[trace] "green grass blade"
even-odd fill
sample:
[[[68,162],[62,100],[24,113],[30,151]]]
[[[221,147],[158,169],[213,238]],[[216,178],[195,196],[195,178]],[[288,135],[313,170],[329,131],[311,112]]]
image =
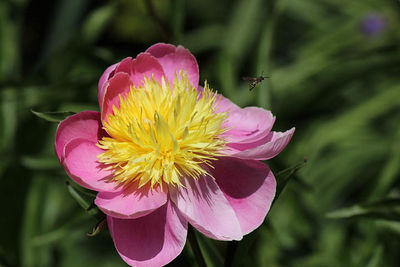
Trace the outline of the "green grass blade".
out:
[[[50,122],[54,122],[58,123],[70,116],[76,114],[75,112],[65,111],[67,112],[40,112],[32,110],[31,111],[32,113],[38,117],[45,120]]]

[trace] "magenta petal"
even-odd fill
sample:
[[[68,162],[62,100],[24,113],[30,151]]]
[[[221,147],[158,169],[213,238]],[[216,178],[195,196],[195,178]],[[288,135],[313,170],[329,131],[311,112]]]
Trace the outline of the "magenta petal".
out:
[[[131,73],[132,58],[131,57],[127,57],[120,62],[112,65],[113,66],[108,67],[102,75],[99,81],[98,86],[98,100],[100,107],[102,106],[107,86],[107,82],[117,73],[120,72],[127,73],[129,76]]]
[[[268,136],[269,140],[270,141],[266,143],[257,147],[231,154],[231,156],[244,159],[263,160],[267,160],[274,157],[280,153],[284,149],[291,139],[294,133],[295,127],[285,132],[271,132]]]
[[[208,237],[220,240],[240,240],[242,237],[242,232],[237,218],[234,211],[214,180],[208,176],[206,177],[202,177],[197,180],[189,178],[183,181],[185,188],[181,187],[178,189],[170,189],[170,195],[172,200],[188,221],[192,225],[199,231]]]
[[[124,95],[129,92],[132,85],[129,74],[122,72],[115,74],[113,78],[111,78],[105,86],[106,86],[104,98],[102,102],[101,111],[101,118],[104,122],[108,113],[112,113],[114,107],[119,108],[120,95]]]
[[[162,192],[159,187],[152,190],[147,189],[143,190],[135,188],[137,190],[131,190],[127,189],[119,192],[99,192],[95,200],[95,204],[105,213],[110,216],[123,219],[130,218],[132,219],[144,216],[150,213],[163,205],[167,202],[167,192]]]
[[[94,142],[79,138],[71,141],[66,145],[63,154],[64,160],[63,165],[67,173],[71,178],[73,180],[80,185],[86,188],[97,191],[113,191],[117,190],[115,183],[110,181],[112,177],[113,173],[111,170],[106,170],[102,164],[97,161],[97,156],[104,151],[97,147],[95,142]]]
[[[238,146],[246,144],[250,144],[262,139],[266,137],[270,132],[274,123],[275,118],[270,111],[261,108],[255,107],[249,107],[242,109],[235,109],[228,112],[228,117],[226,123],[223,125],[229,129],[224,135],[227,137],[227,141],[229,142],[228,146],[241,150],[240,148],[235,147],[235,143]]]
[[[71,116],[62,121],[58,126],[55,141],[55,150],[58,158],[61,163],[63,162],[62,155],[65,145],[72,140],[77,138],[81,138],[89,140],[96,143],[98,139],[100,139],[107,134],[102,129],[102,125],[100,119],[100,113],[95,111],[84,111],[77,114]]]
[[[118,252],[125,262],[132,266],[141,267],[164,266],[178,256],[181,252],[185,244],[187,232],[187,222],[178,212],[174,204],[168,201],[168,203],[148,215],[135,219],[118,219],[107,215],[108,226],[116,248]]]
[[[158,58],[162,57],[167,54],[174,53],[176,48],[177,47],[171,44],[162,43],[158,43],[149,47],[146,51],[147,52]]]
[[[240,223],[243,234],[249,233],[261,225],[270,208],[272,202],[275,195],[276,183],[273,173],[264,163],[258,161],[235,159],[237,158],[222,158],[214,162],[215,169],[211,172],[216,179],[217,183],[234,210]]]
[[[99,80],[98,87],[98,97],[99,105],[102,105],[102,101],[104,97],[105,89],[104,85],[105,85],[108,80],[112,77],[116,67],[117,67],[119,63],[117,63],[110,66],[106,69],[102,75]]]
[[[195,87],[199,86],[198,85],[199,79],[199,69],[198,64],[196,59],[190,52],[190,51],[181,46],[175,47],[173,45],[161,43],[159,43],[152,46],[145,51],[151,54],[158,59],[164,70],[164,72],[167,76],[171,86],[173,83],[175,72],[179,72],[181,70],[187,71],[190,83]]]
[[[115,73],[119,73],[121,72],[129,74],[131,74],[132,70],[132,59],[131,57],[127,57],[120,62],[115,70]]]
[[[146,78],[149,79],[153,76],[157,81],[161,82],[161,77],[165,75],[162,67],[158,60],[155,57],[148,53],[140,53],[132,62],[132,70],[131,79],[134,85],[139,86],[143,85],[144,77],[148,77]]]

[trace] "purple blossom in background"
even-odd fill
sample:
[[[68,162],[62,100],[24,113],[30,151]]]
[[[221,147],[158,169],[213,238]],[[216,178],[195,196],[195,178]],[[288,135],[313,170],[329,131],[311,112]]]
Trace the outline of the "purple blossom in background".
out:
[[[375,36],[379,35],[385,30],[387,26],[387,22],[386,17],[376,13],[370,13],[363,18],[361,25],[361,29],[364,34],[368,36]]]

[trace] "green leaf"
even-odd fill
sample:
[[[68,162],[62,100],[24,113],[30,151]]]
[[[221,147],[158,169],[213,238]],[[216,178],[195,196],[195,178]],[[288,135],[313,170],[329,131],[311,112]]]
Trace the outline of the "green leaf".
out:
[[[173,15],[171,19],[171,24],[173,37],[176,42],[181,43],[182,36],[185,23],[185,18],[186,12],[185,8],[186,2],[185,0],[175,0],[173,1],[172,2],[172,10],[174,10]]]
[[[188,230],[188,236],[187,236],[192,250],[197,262],[198,266],[202,267],[206,267],[208,265],[206,265],[204,257],[200,248],[199,245],[198,239],[194,230],[193,231],[193,227],[189,225]]]
[[[264,72],[268,73],[271,69],[271,55],[275,40],[274,37],[277,23],[276,23],[283,9],[283,7],[286,1],[275,1],[273,9],[266,17],[263,29],[261,35],[261,39],[258,46],[256,66],[256,75],[260,75]],[[256,100],[258,106],[268,109],[272,109],[272,84],[271,80],[267,80],[259,85],[256,91],[257,96]]]
[[[56,229],[36,236],[32,239],[32,245],[36,247],[39,246],[44,246],[52,244],[66,237],[73,229],[75,227],[82,225],[88,218],[87,214],[82,213],[77,216],[72,218],[67,222],[63,225]]]
[[[31,111],[32,113],[38,117],[50,122],[54,122],[58,123],[70,116],[75,114],[77,113],[69,111],[61,112],[39,112],[32,110]]]
[[[25,167],[34,170],[46,170],[57,169],[61,166],[60,165],[59,163],[54,156],[48,157],[50,156],[44,157],[42,157],[22,156],[20,160],[21,160],[21,164]]]
[[[0,142],[0,149],[4,151],[12,151],[15,142],[15,138],[19,120],[18,115],[18,105],[17,98],[18,100],[17,90],[13,89],[14,88],[9,88],[4,90],[0,92],[0,114],[3,116],[0,116],[0,135],[2,142]]]
[[[364,217],[364,218],[377,219],[389,220],[400,221],[400,198],[387,198],[380,200],[365,204],[358,204],[327,213],[326,216],[332,219],[344,219]]]
[[[230,22],[224,33],[219,39],[222,40],[222,46],[221,53],[218,60],[219,77],[221,85],[221,89],[228,98],[233,99],[235,103],[241,102],[242,100],[237,94],[236,78],[237,80],[239,68],[243,61],[247,52],[251,51],[252,45],[256,42],[260,27],[259,23],[257,21],[263,13],[263,2],[259,0],[243,0],[241,1],[237,1],[236,5],[233,9],[231,14]]]
[[[42,53],[41,60],[37,64],[39,65],[47,60],[54,53],[59,51],[74,35],[81,19],[84,13],[89,1],[85,0],[61,0],[56,2],[56,7],[54,12],[52,12],[53,17],[49,24],[50,29],[48,35],[46,42],[44,44],[44,48]]]
[[[389,234],[392,234],[400,236],[400,222],[395,221],[381,220],[382,221],[377,221],[376,224],[377,228],[386,232],[386,231],[391,233]]]
[[[83,209],[84,209],[91,215],[97,219],[100,220],[104,218],[104,215],[94,204],[95,195],[81,188],[77,185],[73,185],[68,180],[66,183],[68,190],[71,195]]]
[[[207,266],[212,267],[216,266],[214,267],[222,266],[223,264],[223,258],[221,254],[220,254],[216,245],[216,241],[207,238],[203,235],[199,234],[195,233],[196,234],[199,246]]]
[[[16,44],[18,44],[18,29],[17,24],[15,20],[11,14],[13,9],[11,4],[6,1],[1,1],[0,4],[0,59],[0,81],[2,82],[11,78],[14,78],[15,74],[18,73],[18,62],[20,54],[19,51],[20,46]]]
[[[370,258],[366,266],[367,267],[377,267],[382,266],[383,252],[383,246],[381,245],[375,249],[373,254]]]
[[[274,202],[276,201],[283,190],[286,186],[289,181],[293,176],[293,174],[297,172],[300,169],[305,166],[305,165],[307,161],[306,157],[303,161],[291,167],[285,169],[277,173],[276,177],[277,183],[276,195],[275,196]]]
[[[83,37],[86,41],[91,42],[93,42],[97,40],[102,32],[103,32],[108,25],[109,20],[110,21],[116,10],[116,6],[113,4],[109,4],[95,10],[91,13],[86,21],[83,26]]]
[[[373,191],[370,197],[373,198],[377,198],[386,195],[399,176],[400,170],[400,164],[399,166],[400,158],[400,128],[399,128],[393,138],[393,140],[391,143],[391,152],[387,158],[386,162],[382,169],[381,173],[377,181]]]
[[[39,233],[40,229],[40,219],[37,215],[43,202],[44,195],[45,189],[45,180],[37,177],[34,177],[37,179],[33,179],[26,198],[26,205],[24,213],[24,218],[23,222],[21,238],[22,258],[22,266],[39,266],[37,264],[40,260],[41,254],[38,254],[33,245],[32,242],[33,237]]]
[[[253,265],[250,260],[249,262],[248,256],[253,246],[260,234],[261,227],[255,230],[251,233],[244,236],[242,240],[238,241],[232,241],[228,243],[225,255],[225,259],[224,266],[225,267],[254,266]],[[220,266],[222,265],[217,265]]]
[[[85,196],[76,190],[74,186],[72,186],[70,182],[67,181],[66,183],[68,190],[71,195],[76,201],[80,206],[86,210],[91,206],[90,201],[89,201],[87,196]]]
[[[182,42],[183,46],[190,48],[190,51],[194,54],[198,54],[205,51],[215,49],[220,47],[223,39],[221,36],[223,36],[225,32],[225,28],[221,25],[217,24],[208,25],[203,27],[197,28],[186,34]]]

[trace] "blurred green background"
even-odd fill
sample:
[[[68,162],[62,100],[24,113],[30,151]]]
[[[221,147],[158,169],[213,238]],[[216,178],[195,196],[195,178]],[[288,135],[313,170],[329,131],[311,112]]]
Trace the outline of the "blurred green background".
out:
[[[69,179],[59,164],[52,149],[57,124],[37,118],[29,111],[68,111],[97,110],[97,82],[105,68],[127,56],[134,56],[156,42],[168,42],[185,45],[195,55],[199,63],[201,84],[206,79],[212,87],[242,106],[255,105],[270,109],[277,117],[275,130],[286,130],[293,126],[297,128],[294,138],[285,151],[268,163],[275,173],[307,159],[307,163],[294,175],[272,208],[264,224],[238,244],[234,266],[400,266],[400,202],[399,198],[400,130],[400,2],[393,0],[237,0],[233,1],[137,0],[94,1],[84,0],[0,0],[0,266],[126,266],[115,251],[107,231],[93,237],[86,237],[96,222],[71,196],[65,183]],[[197,235],[208,266],[221,266],[228,243],[212,241]],[[189,245],[170,266],[197,266]],[[269,77],[250,92],[242,76],[259,76],[262,72]]]

